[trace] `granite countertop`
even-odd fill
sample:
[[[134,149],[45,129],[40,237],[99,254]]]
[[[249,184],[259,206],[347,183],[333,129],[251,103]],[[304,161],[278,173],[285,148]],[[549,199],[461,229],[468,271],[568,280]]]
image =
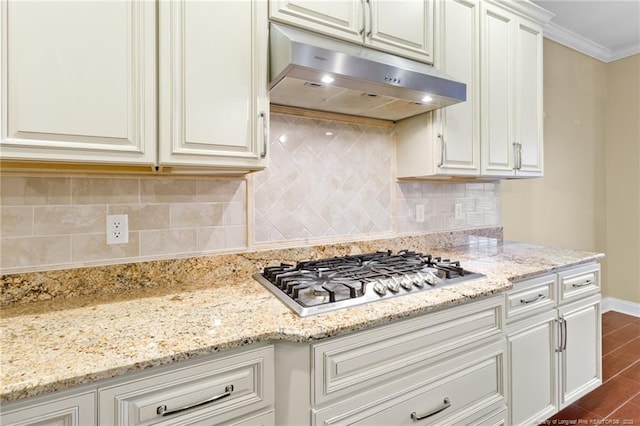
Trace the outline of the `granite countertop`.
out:
[[[55,301],[24,304],[3,309],[0,321],[2,378],[0,400],[10,401],[122,375],[147,368],[254,343],[281,340],[306,343],[375,326],[464,303],[474,299],[502,292],[512,287],[511,281],[602,258],[603,254],[509,242],[483,238],[482,242],[451,248],[429,250],[434,255],[460,260],[466,269],[485,274],[484,278],[452,286],[306,318],[299,318],[248,274],[222,280],[196,282],[186,286],[105,296],[85,296]]]

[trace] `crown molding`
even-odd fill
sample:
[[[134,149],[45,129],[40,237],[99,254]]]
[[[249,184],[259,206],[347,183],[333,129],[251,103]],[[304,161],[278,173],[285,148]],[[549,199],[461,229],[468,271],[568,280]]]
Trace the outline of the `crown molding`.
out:
[[[607,63],[629,56],[640,53],[640,45],[636,44],[628,45],[620,49],[612,50],[583,37],[552,22],[549,22],[544,25],[544,36],[549,39],[566,46],[586,55],[601,61]]]
[[[555,14],[532,2],[528,0],[493,0],[494,2],[499,4],[538,22],[544,24],[548,24],[555,15]]]

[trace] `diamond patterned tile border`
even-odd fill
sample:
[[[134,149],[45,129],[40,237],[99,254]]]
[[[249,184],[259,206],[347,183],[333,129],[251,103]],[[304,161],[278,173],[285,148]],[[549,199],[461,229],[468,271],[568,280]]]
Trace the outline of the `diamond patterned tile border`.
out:
[[[304,239],[389,233],[392,229],[391,166],[393,144],[388,130],[376,127],[273,114],[271,118],[270,167],[254,175],[254,239],[256,243],[268,243]]]

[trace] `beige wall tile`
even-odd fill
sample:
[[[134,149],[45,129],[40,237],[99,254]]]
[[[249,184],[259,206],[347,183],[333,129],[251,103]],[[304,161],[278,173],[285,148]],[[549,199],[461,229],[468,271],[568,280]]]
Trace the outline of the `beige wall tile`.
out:
[[[128,214],[129,231],[148,230],[154,230],[169,229],[170,225],[170,204],[140,204],[138,205],[112,205],[108,206],[108,214]]]
[[[246,181],[243,179],[231,179],[209,178],[199,178],[197,184],[197,200],[200,202],[246,202]]]
[[[226,241],[225,228],[221,227],[213,227],[209,228],[200,228],[197,233],[198,245],[197,247],[198,251],[213,251],[224,250],[227,246]]]
[[[177,230],[140,231],[140,256],[147,256],[173,254],[180,254],[195,253],[197,250],[197,233],[196,229],[180,229]]]
[[[33,216],[33,207],[28,207],[17,206],[13,207],[0,207],[0,222],[1,228],[0,233],[0,237],[4,238],[8,237],[25,236],[29,236],[33,234],[34,223]]]
[[[247,215],[246,206],[244,203],[225,203],[223,208],[224,208],[223,224],[226,226],[229,225],[246,225],[246,213]]]
[[[223,225],[223,205],[220,203],[201,203],[197,204],[185,203],[183,204],[174,204],[170,206],[171,226],[172,229],[179,228],[195,228],[217,226]]]
[[[177,203],[196,202],[196,197],[197,179],[168,178],[163,178],[159,179],[140,179],[141,192],[140,197],[142,203]]]
[[[246,226],[225,226],[225,249],[244,248],[247,246],[246,236],[247,238],[246,230]]]
[[[130,204],[139,202],[139,179],[132,179],[113,177],[108,178],[73,178],[72,183],[73,204]]]
[[[106,227],[106,206],[102,205],[94,206],[60,206],[38,207],[34,207],[34,235],[70,234],[87,233],[104,232]]]
[[[98,261],[122,259],[132,259],[139,256],[139,236],[137,232],[129,232],[129,241],[127,244],[107,245],[105,233],[91,234],[72,235],[72,261],[77,262]]]
[[[27,267],[34,268],[64,264],[69,264],[71,261],[71,238],[68,234],[59,236],[3,238],[0,242],[1,251],[0,264],[3,269],[8,268],[20,268]]]
[[[40,177],[2,176],[0,179],[0,196],[1,204],[5,206],[28,205],[50,205],[71,204],[71,178],[67,177]]]

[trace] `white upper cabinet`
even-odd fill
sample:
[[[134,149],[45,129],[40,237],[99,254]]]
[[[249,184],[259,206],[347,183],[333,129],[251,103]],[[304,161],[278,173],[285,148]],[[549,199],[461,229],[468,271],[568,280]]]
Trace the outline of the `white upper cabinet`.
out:
[[[269,0],[269,19],[287,23],[316,32],[357,43],[363,43],[364,27],[363,0],[334,0],[330,1],[324,0]]]
[[[270,19],[356,43],[363,44],[373,48],[427,63],[433,63],[433,0],[318,0],[314,1],[304,0],[274,0],[269,2],[269,15]]]
[[[542,26],[518,15],[487,2],[482,2],[481,13],[481,84],[482,112],[481,117],[482,175],[500,177],[534,177],[543,175],[542,90]]]
[[[2,110],[0,159],[14,162],[110,165],[146,165],[151,169],[157,165],[164,171],[194,170],[206,173],[243,173],[265,167],[268,128],[267,65],[268,18],[266,1],[137,1],[59,1],[37,2],[10,0],[2,3]]]
[[[41,2],[11,0],[2,2],[2,88],[0,92],[2,100],[0,158],[4,160],[37,160],[82,163],[90,162],[153,165],[156,158],[156,43],[155,36],[156,16],[155,3],[150,1],[84,2],[55,1]]]
[[[256,170],[266,166],[268,116],[267,79],[267,4],[263,1],[217,1],[211,2],[175,0],[160,3],[159,55],[160,127],[160,165],[176,167],[187,166]]]
[[[480,138],[479,123],[480,117],[479,74],[479,1],[469,0],[451,0],[436,3],[436,47],[435,66],[458,81],[464,82],[467,87],[467,101],[449,107],[399,122],[397,126],[397,174],[399,178],[438,176],[474,176],[480,174]]]

